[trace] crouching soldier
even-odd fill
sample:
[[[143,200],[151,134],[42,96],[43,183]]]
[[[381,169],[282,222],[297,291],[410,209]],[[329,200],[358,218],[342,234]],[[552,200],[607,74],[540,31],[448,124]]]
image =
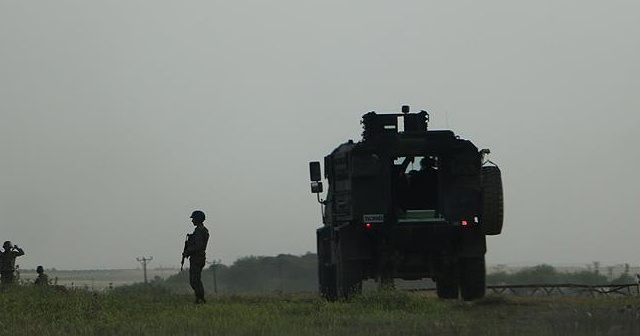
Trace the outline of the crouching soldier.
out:
[[[49,284],[48,275],[44,273],[44,271],[43,266],[37,266],[37,268],[36,270],[38,275],[34,282],[37,285],[47,285]]]

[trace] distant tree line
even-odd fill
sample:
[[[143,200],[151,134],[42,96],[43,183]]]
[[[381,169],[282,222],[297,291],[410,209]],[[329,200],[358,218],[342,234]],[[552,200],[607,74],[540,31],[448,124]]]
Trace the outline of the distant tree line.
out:
[[[250,256],[237,259],[230,267],[216,262],[202,272],[203,283],[208,292],[212,292],[217,288],[218,292],[294,292],[313,291],[317,290],[317,256],[311,252],[301,256],[297,256],[286,254],[281,254],[277,256]],[[181,292],[191,291],[188,285],[188,271],[184,271],[163,281],[159,279],[154,279],[151,284],[157,284]]]
[[[614,279],[609,280],[609,277],[602,275],[596,263],[596,267],[570,272],[559,272],[554,267],[547,264],[543,264],[532,267],[525,268],[513,273],[508,273],[504,269],[487,275],[487,284],[492,285],[498,285],[505,284],[510,285],[533,284],[569,284],[592,285],[617,284],[628,284],[636,282],[636,278],[629,274],[629,266],[626,264],[624,272]]]
[[[211,265],[203,271],[202,277],[206,290],[211,294],[216,288],[219,293],[267,292],[278,293],[318,291],[317,268],[317,255],[312,252],[301,256],[286,254],[281,254],[277,256],[251,256],[240,258],[229,266],[217,263]],[[494,285],[506,284],[510,285],[527,284],[560,284],[565,283],[589,285],[618,284],[636,283],[635,275],[631,275],[627,264],[623,273],[614,278],[610,271],[609,277],[601,274],[598,263],[591,267],[571,272],[559,271],[551,265],[542,264],[532,267],[524,268],[514,272],[508,272],[505,268],[487,275],[487,285]],[[191,289],[188,284],[188,270],[164,279],[157,277],[151,280],[151,284],[163,287],[177,292],[190,293]],[[420,281],[406,281],[398,280],[396,284],[398,288],[433,288],[435,284],[427,279]]]

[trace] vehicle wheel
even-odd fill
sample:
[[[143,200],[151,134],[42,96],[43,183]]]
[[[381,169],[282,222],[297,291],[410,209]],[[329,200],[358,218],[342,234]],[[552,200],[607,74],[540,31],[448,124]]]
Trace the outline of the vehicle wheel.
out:
[[[337,299],[337,292],[335,272],[335,267],[331,265],[329,266],[319,266],[318,270],[319,274],[319,288],[321,296],[328,300],[333,301]]]
[[[317,231],[317,241],[318,271],[319,291],[321,296],[326,299],[331,301],[336,300],[338,296],[337,292],[336,271],[336,267],[331,262],[331,252],[330,230],[323,228]]]
[[[353,295],[361,293],[362,289],[362,275],[361,264],[356,261],[351,261],[343,260],[340,255],[338,255],[336,269],[337,290],[338,294],[341,298],[348,299]]]
[[[500,169],[496,166],[482,166],[482,212],[480,224],[484,231],[485,235],[497,235],[501,233],[503,225],[503,215],[504,209],[503,190]]]
[[[349,277],[345,283],[346,285],[343,297],[347,299],[351,297],[362,293],[362,279],[360,269],[360,263],[349,263],[351,264],[350,268],[352,269],[349,275]]]
[[[459,281],[458,264],[453,259],[451,261],[444,263],[442,270],[440,274],[436,279],[436,289],[438,298],[445,299],[457,299],[459,294]]]
[[[470,301],[480,299],[485,296],[486,280],[486,272],[484,256],[480,257],[476,257],[460,258],[460,291],[463,300]]]

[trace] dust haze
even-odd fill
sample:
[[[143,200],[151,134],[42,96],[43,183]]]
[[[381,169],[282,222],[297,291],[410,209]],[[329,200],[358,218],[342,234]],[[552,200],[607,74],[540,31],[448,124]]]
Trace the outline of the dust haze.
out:
[[[488,264],[565,263],[638,264],[640,180],[635,172],[640,163],[637,134],[640,123],[640,20],[640,3],[633,1],[440,2],[436,1],[327,1],[312,3],[288,0],[264,2],[156,1],[73,1],[0,1],[0,238],[21,245],[27,254],[17,260],[21,268],[96,269],[137,267],[136,257],[153,256],[150,267],[179,267],[183,236],[193,229],[188,217],[193,209],[205,210],[211,235],[207,258],[228,264],[246,255],[303,254],[315,250],[315,229],[321,224],[320,209],[308,183],[308,161],[319,160],[341,142],[360,139],[360,116],[369,111],[398,111],[402,103],[431,112],[431,129],[449,128],[492,152],[491,159],[501,167],[505,191],[505,227],[502,235],[488,238]]]

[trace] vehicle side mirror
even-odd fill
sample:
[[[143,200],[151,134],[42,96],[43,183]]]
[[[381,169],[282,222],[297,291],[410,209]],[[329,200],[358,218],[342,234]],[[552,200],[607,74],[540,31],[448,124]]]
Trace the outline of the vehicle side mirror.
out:
[[[310,180],[315,182],[320,181],[321,181],[321,171],[320,162],[316,161],[314,161],[309,163],[310,175]]]
[[[321,170],[320,163],[316,161],[309,163],[310,172],[311,188],[312,193],[321,193],[323,190],[323,188],[321,180]]]

